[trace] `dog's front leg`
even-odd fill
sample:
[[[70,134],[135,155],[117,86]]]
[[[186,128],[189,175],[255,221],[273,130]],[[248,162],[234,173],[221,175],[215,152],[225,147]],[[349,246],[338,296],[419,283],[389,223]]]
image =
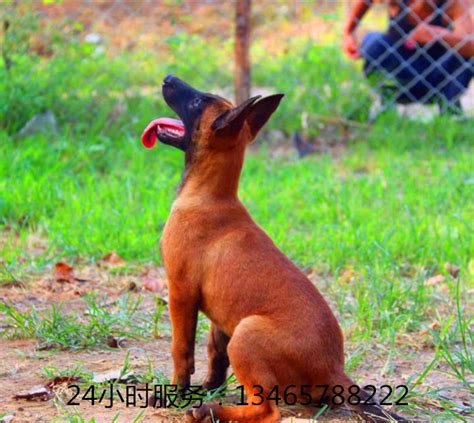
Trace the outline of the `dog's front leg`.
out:
[[[174,370],[172,384],[184,387],[189,385],[191,376],[194,372],[194,356],[195,338],[198,310],[198,306],[197,301],[193,301],[189,298],[183,299],[179,299],[170,295],[169,307],[172,326],[172,354],[174,365]]]
[[[211,390],[219,388],[226,380],[226,375],[229,364],[229,358],[227,352],[227,346],[230,340],[230,338],[218,327],[212,323],[210,329],[208,344],[208,371],[206,379],[203,385],[206,389]]]

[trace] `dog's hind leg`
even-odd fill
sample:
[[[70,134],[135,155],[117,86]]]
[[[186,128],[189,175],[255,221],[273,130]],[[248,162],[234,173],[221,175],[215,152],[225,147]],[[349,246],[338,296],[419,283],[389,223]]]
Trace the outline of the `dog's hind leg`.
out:
[[[257,316],[251,316],[242,320],[237,326],[232,336],[227,349],[229,357],[239,384],[243,385],[247,396],[246,405],[224,406],[216,404],[206,404],[196,409],[188,411],[188,422],[208,421],[209,417],[215,421],[228,422],[259,423],[273,423],[280,420],[280,412],[274,401],[268,401],[267,398],[273,387],[277,385],[277,380],[272,368],[271,360],[274,355],[274,343],[268,342],[269,334],[267,323],[263,317]]]
[[[208,372],[203,387],[209,390],[216,389],[224,383],[226,379],[227,370],[229,366],[229,358],[227,352],[227,348],[230,338],[221,330],[215,324],[211,324],[210,332],[208,342]]]

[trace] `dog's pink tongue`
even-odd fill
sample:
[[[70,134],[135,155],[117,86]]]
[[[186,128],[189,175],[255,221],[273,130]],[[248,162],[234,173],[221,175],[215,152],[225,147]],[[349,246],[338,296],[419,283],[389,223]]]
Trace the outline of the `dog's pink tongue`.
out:
[[[150,122],[144,131],[141,138],[143,145],[147,148],[151,148],[155,145],[157,137],[157,132],[161,129],[173,129],[178,130],[184,132],[184,128],[183,124],[180,120],[169,118],[159,118]]]

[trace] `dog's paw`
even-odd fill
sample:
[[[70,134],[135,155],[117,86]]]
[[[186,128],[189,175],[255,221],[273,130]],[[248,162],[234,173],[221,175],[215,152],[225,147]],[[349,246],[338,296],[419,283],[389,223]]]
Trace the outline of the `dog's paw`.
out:
[[[218,382],[220,381],[208,380],[207,379],[202,383],[203,388],[209,391],[214,391],[221,387],[222,383]]]
[[[212,421],[211,417],[212,409],[212,404],[204,404],[197,408],[193,408],[187,411],[186,416],[186,423],[190,423],[201,422],[207,423]]]

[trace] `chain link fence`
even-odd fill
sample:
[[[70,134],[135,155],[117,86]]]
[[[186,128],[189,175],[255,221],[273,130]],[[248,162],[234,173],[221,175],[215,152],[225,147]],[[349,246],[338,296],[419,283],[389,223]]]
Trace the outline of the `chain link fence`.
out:
[[[382,108],[391,107],[394,103],[405,104],[417,103],[422,104],[436,104],[441,112],[462,114],[461,96],[468,94],[469,85],[473,75],[474,63],[472,58],[474,54],[472,25],[470,8],[468,2],[431,0],[414,2],[407,0],[389,3],[390,18],[385,32],[371,32],[364,34],[359,44],[358,51],[364,62],[363,71],[375,93],[379,95]],[[351,10],[344,38],[346,52],[351,56],[351,43],[356,23],[365,15],[365,11],[370,5],[368,1],[355,2]]]
[[[17,134],[33,116],[47,112],[52,113],[57,124],[78,134],[88,134],[92,129],[106,135],[118,130],[127,134],[136,134],[152,116],[168,112],[160,97],[160,83],[165,74],[174,73],[199,88],[233,98],[235,62],[234,46],[236,1],[147,1],[37,0],[33,1],[6,1],[0,5],[2,24],[0,79],[1,126],[10,134]],[[321,125],[340,122],[366,122],[385,110],[409,103],[431,107],[435,111],[472,114],[474,100],[470,83],[473,71],[472,34],[468,35],[472,12],[468,3],[446,0],[372,2],[364,1],[272,2],[252,2],[250,55],[251,94],[282,92],[287,94],[275,126],[288,135],[305,128],[306,132],[317,132]],[[465,5],[461,12],[450,3]]]

